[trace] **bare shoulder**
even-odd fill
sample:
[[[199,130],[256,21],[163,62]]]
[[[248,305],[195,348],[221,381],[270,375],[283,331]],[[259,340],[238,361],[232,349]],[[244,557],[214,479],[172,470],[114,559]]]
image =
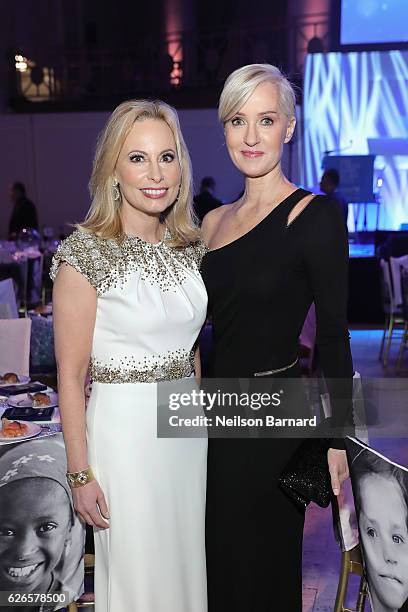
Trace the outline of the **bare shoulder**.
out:
[[[303,212],[316,198],[316,194],[310,193],[304,197],[294,206],[289,215],[287,221],[288,226],[292,224]]]
[[[218,226],[222,219],[224,215],[229,209],[231,205],[229,204],[225,204],[214,209],[207,213],[204,218],[201,226],[202,234],[203,241],[207,244],[212,236],[216,227]]]

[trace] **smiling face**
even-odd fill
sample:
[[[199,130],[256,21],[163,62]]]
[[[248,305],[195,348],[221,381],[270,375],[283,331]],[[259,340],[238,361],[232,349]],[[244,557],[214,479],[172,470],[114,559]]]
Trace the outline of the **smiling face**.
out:
[[[361,503],[359,523],[363,548],[365,556],[372,600],[377,603],[374,609],[383,612],[398,611],[408,597],[408,549],[407,508],[400,486],[394,477],[389,478],[376,474],[370,474],[362,478],[360,486],[360,495]]]
[[[289,118],[283,113],[279,103],[279,98],[277,86],[269,81],[257,86],[251,96],[238,112],[225,123],[225,134],[227,147],[232,160],[236,167],[248,177],[259,177],[267,175],[280,166],[284,143],[289,141],[292,136],[296,123],[294,117]]]
[[[12,590],[47,591],[50,585],[52,572],[62,557],[65,545],[69,539],[71,520],[69,500],[65,491],[58,483],[47,478],[27,478],[5,485],[1,490],[0,523],[0,590]]]
[[[145,119],[135,122],[126,139],[119,155],[115,170],[115,175],[119,183],[124,208],[130,207],[144,213],[156,216],[165,211],[175,200],[177,196],[181,179],[180,165],[177,156],[175,139],[169,126],[163,120]]]

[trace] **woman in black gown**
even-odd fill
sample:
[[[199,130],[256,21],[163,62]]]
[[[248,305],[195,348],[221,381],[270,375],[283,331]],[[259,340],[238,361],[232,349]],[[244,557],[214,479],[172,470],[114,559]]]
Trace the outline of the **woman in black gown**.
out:
[[[203,259],[202,272],[209,296],[209,306],[212,317],[214,348],[211,363],[211,376],[219,378],[253,377],[254,373],[268,372],[270,376],[299,377],[297,361],[298,338],[309,307],[314,301],[317,314],[317,342],[322,368],[326,377],[347,379],[346,400],[334,413],[336,425],[345,423],[351,411],[352,365],[346,319],[348,253],[346,236],[340,210],[333,201],[298,188],[283,176],[281,165],[283,145],[291,139],[295,125],[295,95],[290,84],[277,68],[266,64],[246,66],[232,73],[226,82],[220,99],[219,116],[224,126],[227,147],[233,162],[246,178],[245,192],[238,201],[210,212],[204,219],[202,236],[210,249]],[[278,477],[300,442],[295,439],[265,439],[209,439],[207,506],[207,556],[209,612],[300,612],[302,608],[301,566],[304,513],[278,486]],[[334,493],[338,494],[342,482],[348,475],[347,460],[340,440],[335,440],[327,455]]]

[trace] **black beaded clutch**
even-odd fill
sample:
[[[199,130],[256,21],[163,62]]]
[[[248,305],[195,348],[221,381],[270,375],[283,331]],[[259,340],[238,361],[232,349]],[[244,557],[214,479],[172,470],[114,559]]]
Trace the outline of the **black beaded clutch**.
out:
[[[327,454],[329,446],[328,440],[316,438],[313,438],[304,440],[289,461],[279,478],[279,485],[295,502],[305,508],[312,501],[321,507],[327,507],[330,503],[333,494],[332,491],[330,474],[328,469]]]

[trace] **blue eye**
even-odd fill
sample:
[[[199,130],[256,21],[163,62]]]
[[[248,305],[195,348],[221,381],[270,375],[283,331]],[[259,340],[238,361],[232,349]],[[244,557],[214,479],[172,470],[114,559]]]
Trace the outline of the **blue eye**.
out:
[[[271,125],[275,122],[274,121],[272,118],[268,117],[264,117],[261,121],[262,125]]]
[[[238,117],[234,117],[236,118],[231,119],[231,124],[234,126],[238,126],[243,125],[244,122],[242,118]]]
[[[135,154],[130,156],[130,161],[134,163],[139,163],[143,161],[144,161],[144,157],[140,154]]]

